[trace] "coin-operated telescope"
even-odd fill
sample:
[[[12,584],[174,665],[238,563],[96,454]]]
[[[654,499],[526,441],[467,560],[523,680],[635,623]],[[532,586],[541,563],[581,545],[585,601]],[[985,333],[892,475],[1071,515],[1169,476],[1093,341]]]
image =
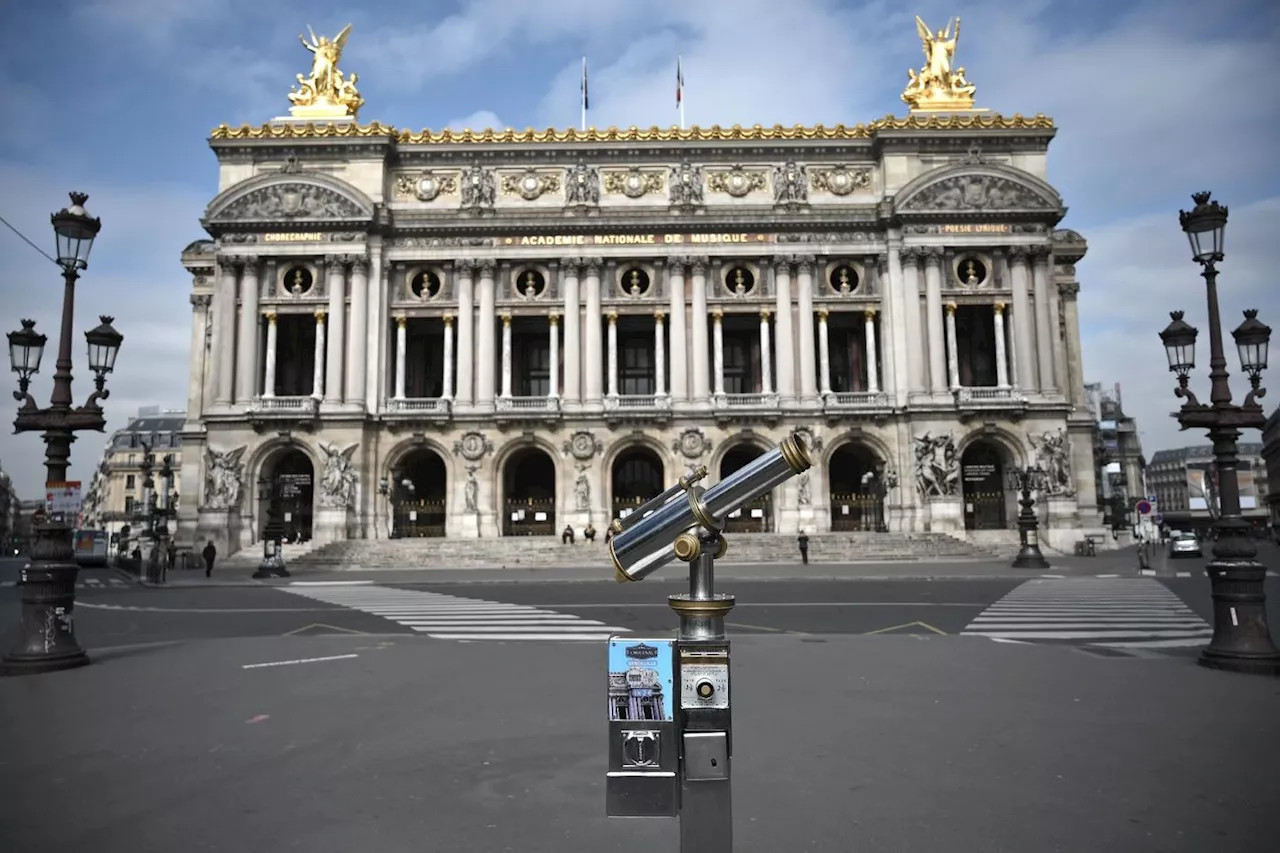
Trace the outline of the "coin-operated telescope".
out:
[[[728,643],[723,620],[734,604],[734,596],[714,592],[714,561],[725,555],[728,546],[720,531],[729,515],[811,467],[812,461],[804,438],[795,432],[771,450],[708,489],[698,484],[708,473],[701,467],[627,516],[613,521],[609,552],[618,582],[639,581],[677,558],[690,564],[689,593],[669,596],[669,604],[680,619],[676,637],[642,639],[620,634],[609,639],[609,766],[606,789],[606,810],[609,817],[679,817],[682,853],[729,853],[732,849],[730,759],[732,754]]]

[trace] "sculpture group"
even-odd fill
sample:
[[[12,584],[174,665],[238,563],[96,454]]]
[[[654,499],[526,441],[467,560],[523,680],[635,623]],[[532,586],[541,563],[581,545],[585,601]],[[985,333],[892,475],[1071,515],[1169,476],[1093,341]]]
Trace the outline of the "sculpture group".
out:
[[[933,33],[920,17],[916,16],[916,22],[926,61],[919,71],[908,69],[909,84],[900,98],[915,111],[972,110],[976,87],[966,79],[964,66],[953,69],[953,61],[960,30],[960,21],[958,17],[951,20],[945,29]]]
[[[302,45],[314,55],[310,75],[297,74],[297,85],[289,94],[295,116],[323,118],[355,118],[364,102],[356,87],[357,74],[344,75],[338,64],[353,26],[348,24],[332,41],[322,35],[318,37],[309,26],[310,41],[303,35],[298,35]]]

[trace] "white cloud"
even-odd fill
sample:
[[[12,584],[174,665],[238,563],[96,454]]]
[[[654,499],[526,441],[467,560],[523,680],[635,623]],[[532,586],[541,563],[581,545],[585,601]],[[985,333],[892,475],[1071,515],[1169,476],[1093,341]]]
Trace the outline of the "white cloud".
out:
[[[506,127],[493,111],[481,110],[466,117],[452,120],[447,123],[446,127],[452,131],[495,129],[501,129]]]

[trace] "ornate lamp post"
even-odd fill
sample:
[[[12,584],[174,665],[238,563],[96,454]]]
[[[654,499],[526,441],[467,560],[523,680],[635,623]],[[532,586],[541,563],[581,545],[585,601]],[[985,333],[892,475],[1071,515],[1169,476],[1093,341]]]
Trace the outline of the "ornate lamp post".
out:
[[[75,432],[87,430],[104,431],[105,419],[99,401],[109,397],[104,378],[112,371],[123,338],[111,325],[112,317],[101,317],[101,325],[86,334],[90,369],[95,373],[95,389],[83,406],[72,406],[72,349],[75,285],[80,272],[86,268],[93,242],[101,227],[100,220],[89,216],[83,207],[88,195],[72,192],[70,206],[51,216],[57,244],[56,261],[62,269],[64,290],[56,364],[50,406],[41,409],[29,393],[31,379],[38,371],[47,337],[35,331],[35,321],[22,320],[22,330],[8,334],[11,364],[20,381],[15,397],[21,403],[15,423],[15,432],[42,431],[46,449],[46,479],[50,482],[65,482]],[[45,672],[85,665],[90,661],[76,639],[72,617],[78,568],[74,560],[72,523],[56,514],[35,526],[35,540],[30,552],[31,562],[21,571],[22,625],[17,645],[4,659],[6,671],[15,674]]]
[[[170,531],[168,525],[169,520],[176,515],[175,504],[178,496],[172,489],[174,474],[172,465],[175,457],[171,454],[166,454],[161,462],[159,487],[151,512],[155,520],[154,531],[158,559],[151,562],[155,569],[152,582],[164,583],[169,564]]]
[[[1209,192],[1194,193],[1195,209],[1180,212],[1180,221],[1207,285],[1211,387],[1209,404],[1200,403],[1188,386],[1188,375],[1195,365],[1195,342],[1199,331],[1184,321],[1182,311],[1171,312],[1172,322],[1160,333],[1171,371],[1179,377],[1175,395],[1186,401],[1175,415],[1182,429],[1205,428],[1212,442],[1218,477],[1219,514],[1214,523],[1213,559],[1207,567],[1214,603],[1214,637],[1198,659],[1202,666],[1239,672],[1280,675],[1280,655],[1269,633],[1265,605],[1265,567],[1256,559],[1257,549],[1241,511],[1237,467],[1238,441],[1242,429],[1262,429],[1266,419],[1258,400],[1266,394],[1260,383],[1261,372],[1266,368],[1270,328],[1256,319],[1256,310],[1245,311],[1245,321],[1233,332],[1242,369],[1250,379],[1251,388],[1241,405],[1233,405],[1223,346],[1217,288],[1217,263],[1222,261],[1227,208],[1212,200]]]
[[[1045,473],[1039,466],[1029,466],[1024,469],[1013,469],[1008,473],[1009,486],[1019,493],[1020,510],[1017,521],[1019,532],[1020,548],[1011,565],[1015,568],[1048,569],[1050,565],[1041,552],[1038,540],[1038,518],[1034,510],[1035,501],[1032,496],[1033,491],[1039,492],[1044,487]]]
[[[253,576],[256,579],[291,576],[286,568],[282,553],[282,542],[284,527],[278,511],[274,478],[259,477],[258,482],[258,495],[260,504],[266,508],[266,519],[262,535],[263,551],[263,559]]]

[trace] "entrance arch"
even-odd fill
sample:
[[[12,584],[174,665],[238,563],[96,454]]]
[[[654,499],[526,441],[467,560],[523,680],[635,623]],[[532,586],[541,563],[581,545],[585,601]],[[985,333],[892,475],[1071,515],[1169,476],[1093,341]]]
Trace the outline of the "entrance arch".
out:
[[[828,462],[829,499],[832,531],[885,531],[884,510],[885,488],[882,480],[883,466],[875,453],[863,444],[852,442],[841,445],[833,452]]]
[[[311,458],[303,449],[291,447],[269,458],[263,465],[263,476],[272,487],[267,502],[273,502],[283,524],[285,542],[305,542],[311,540],[313,533],[313,521],[315,468]],[[268,504],[260,503],[257,524],[260,537],[266,524]]]
[[[1002,446],[988,439],[977,439],[963,451],[960,462],[961,488],[966,530],[992,530],[1007,529],[1009,517],[1006,490],[1006,463],[1007,455]]]
[[[443,537],[445,533],[447,484],[448,478],[445,463],[438,453],[428,448],[415,448],[405,455],[391,471],[388,482],[393,510],[393,538]]]
[[[504,505],[502,530],[504,536],[554,535],[556,531],[555,505],[556,501],[556,467],[551,457],[539,447],[526,447],[514,452],[503,465]]]
[[[725,533],[744,532],[771,532],[773,528],[773,511],[772,492],[768,492],[730,514],[725,522]],[[730,448],[720,460],[719,480],[723,480],[747,465],[765,453],[764,449],[753,444],[743,443]]]
[[[645,502],[660,494],[664,490],[662,461],[652,449],[640,445],[621,450],[611,466],[612,518],[623,518]]]

